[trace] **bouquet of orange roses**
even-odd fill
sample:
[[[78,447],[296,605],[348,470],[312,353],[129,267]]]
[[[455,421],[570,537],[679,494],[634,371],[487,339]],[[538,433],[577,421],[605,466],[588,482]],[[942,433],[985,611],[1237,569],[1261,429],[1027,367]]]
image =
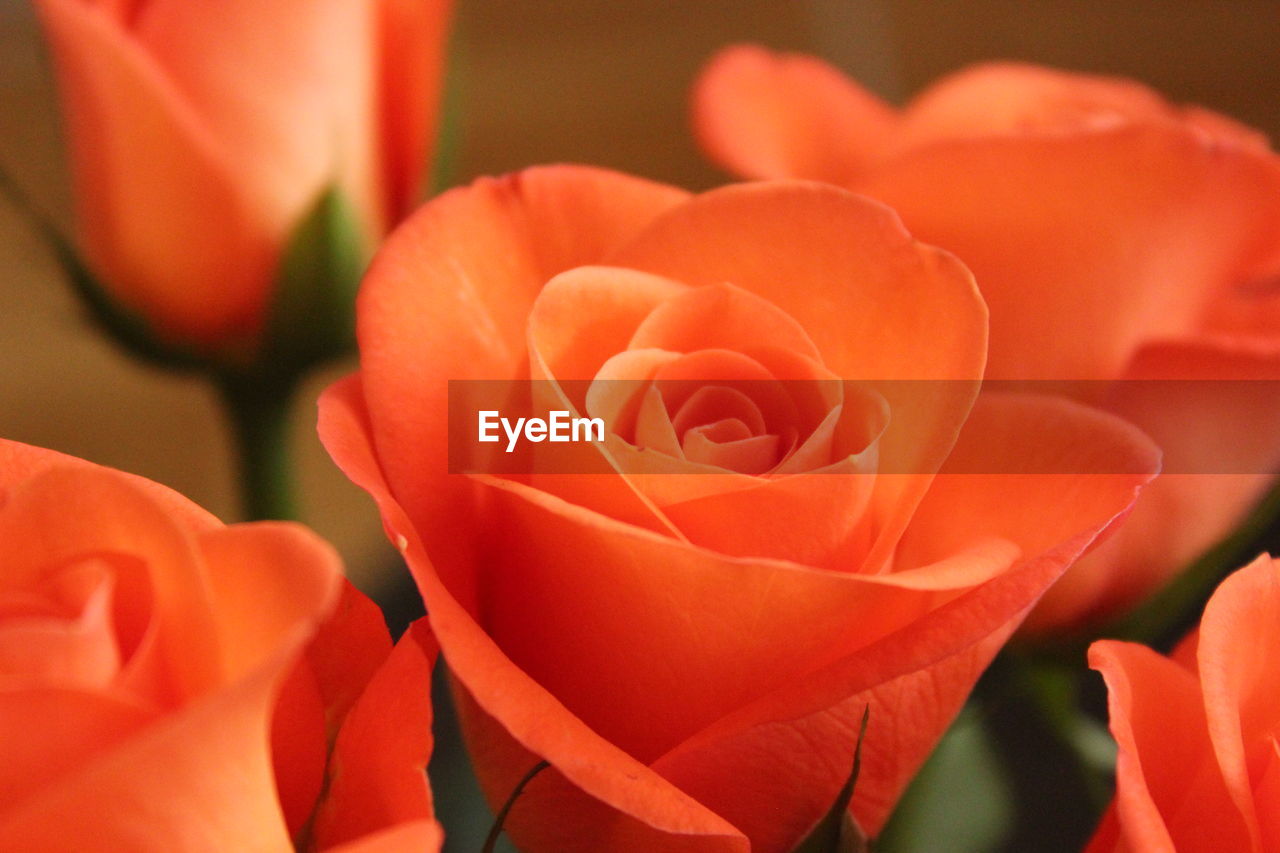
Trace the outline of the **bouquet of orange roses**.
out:
[[[76,217],[70,232],[5,174],[1,186],[81,298],[88,318],[130,358],[212,388],[231,429],[242,522],[227,525],[169,486],[68,454],[99,427],[85,405],[64,442],[12,429],[0,441],[0,851],[451,851],[779,853],[1040,850],[1261,852],[1280,848],[1280,668],[1268,651],[1280,633],[1280,508],[1280,160],[1261,133],[1209,109],[1176,105],[1138,82],[1003,61],[951,72],[898,108],[821,59],[749,46],[723,48],[687,79],[694,139],[737,180],[699,191],[594,165],[539,165],[457,181],[454,90],[484,75],[444,71],[451,15],[461,56],[480,48],[470,6],[429,0],[35,0],[66,140]],[[346,556],[353,586],[334,547],[302,523],[341,488],[295,472],[300,399],[319,406],[315,434],[337,468],[370,497],[390,549]],[[313,385],[315,370],[350,357],[344,377]],[[511,102],[489,119],[515,133],[520,111]]]

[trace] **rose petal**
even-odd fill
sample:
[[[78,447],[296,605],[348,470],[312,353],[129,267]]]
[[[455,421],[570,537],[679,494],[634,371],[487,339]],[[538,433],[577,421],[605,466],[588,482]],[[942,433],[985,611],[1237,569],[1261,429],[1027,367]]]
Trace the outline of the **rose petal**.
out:
[[[687,289],[684,285],[668,279],[619,268],[585,266],[569,270],[553,277],[540,292],[529,316],[528,337],[532,363],[543,366],[542,375],[535,369],[535,378],[548,378],[571,383],[595,378],[608,359],[623,354],[636,329],[656,307]]]
[[[138,733],[158,717],[157,709],[128,695],[61,688],[0,690],[0,731],[15,733],[0,740],[0,823],[0,836],[8,814],[27,800]]]
[[[277,681],[306,636],[301,631],[281,647],[281,653],[247,677],[207,695],[173,713],[161,716],[126,740],[77,767],[56,784],[0,812],[0,848],[58,851],[97,849],[131,850],[147,853],[188,849],[231,850],[291,850],[277,800],[266,736]],[[60,719],[61,710],[49,719]]]
[[[38,472],[57,467],[93,470],[108,470],[91,462],[51,450],[0,438],[0,509],[5,505],[7,492],[33,478]],[[217,518],[182,495],[156,482],[124,472],[112,471],[113,475],[128,482],[145,493],[169,514],[178,518],[183,525],[194,531],[213,529],[222,525]]]
[[[981,395],[954,451],[922,503],[898,554],[899,567],[929,563],[982,536],[998,535],[1016,542],[1028,555],[1040,552],[1082,530],[1108,528],[1127,512],[1141,488],[1159,471],[1160,452],[1148,437],[1122,419],[1062,398],[1027,394],[989,392]]]
[[[905,110],[887,156],[899,155],[907,150],[947,140],[986,138],[1003,135],[1081,132],[1130,123],[1176,123],[1182,120],[1180,112],[1147,86],[1121,78],[1065,72],[1030,64],[1003,62],[978,64],[944,77],[914,98]]]
[[[1149,441],[1118,419],[1062,400],[984,398],[973,413],[980,430],[964,432],[953,456],[965,470],[992,470],[981,466],[1001,462],[1005,475],[939,475],[904,543],[901,565],[917,566],[932,555],[948,555],[959,564],[999,554],[1014,564],[989,575],[971,568],[948,571],[956,583],[967,576],[977,584],[923,605],[900,629],[737,709],[671,751],[658,763],[663,772],[718,804],[730,788],[727,778],[743,779],[744,765],[759,761],[754,774],[764,792],[795,791],[797,813],[814,820],[823,806],[817,799],[825,789],[836,790],[844,775],[835,759],[796,766],[796,773],[825,782],[812,788],[782,781],[772,787],[780,752],[799,736],[852,751],[853,722],[867,701],[891,729],[881,745],[870,747],[882,757],[866,764],[853,809],[864,829],[876,833],[896,799],[965,698],[977,676],[1016,627],[1030,607],[1095,538],[1123,514],[1155,467],[1155,450]],[[1048,460],[1070,459],[1073,453],[1135,467],[1135,473],[1070,478],[1083,481],[1078,495],[1062,501],[1063,476],[1033,475]],[[939,581],[937,570],[913,568],[873,579],[925,591]],[[778,839],[778,830],[756,821],[742,828],[755,837]],[[1033,432],[1047,417],[1059,420],[1058,430]],[[1045,527],[1046,517],[1061,518],[1059,527]],[[1023,447],[1009,437],[1024,434]]]
[[[1238,524],[1273,481],[1280,454],[1273,436],[1280,432],[1280,395],[1275,394],[1275,381],[1280,378],[1280,347],[1244,340],[1206,339],[1153,342],[1144,345],[1102,402],[1106,408],[1144,429],[1162,448],[1166,472],[1146,489],[1142,499],[1116,534],[1083,559],[1046,596],[1023,628],[1026,633],[1048,632],[1066,625],[1096,624],[1133,606]]]
[[[403,853],[408,850],[417,853],[438,853],[442,848],[444,840],[444,832],[436,820],[424,820],[405,823],[371,834],[351,842],[329,849],[324,853]]]
[[[692,93],[694,129],[699,141],[711,158],[737,174],[752,178],[804,177],[844,185],[850,183],[877,157],[882,146],[887,143],[896,124],[895,110],[827,64],[806,56],[774,53],[752,46],[740,45],[724,49],[706,65]]]
[[[278,0],[269,4],[248,0],[222,0],[215,14],[203,13],[181,0],[149,0],[139,14],[131,34],[139,48],[149,55],[216,143],[222,155],[234,159],[236,184],[256,202],[278,246],[315,198],[332,181],[338,181],[359,210],[371,236],[384,228],[377,131],[377,24],[374,4]]]
[[[1251,849],[1247,830],[1233,806],[1213,758],[1194,675],[1143,646],[1102,640],[1090,648],[1090,666],[1102,673],[1108,687],[1111,730],[1119,745],[1116,810],[1121,835],[1133,850],[1215,849]]]
[[[920,592],[879,579],[821,571],[779,561],[734,558],[620,524],[518,484],[487,479],[492,510],[489,564],[494,582],[485,586],[484,629],[506,654],[600,734],[638,758],[652,758],[727,712],[909,622],[940,602],[931,592]],[[559,650],[575,648],[576,666],[565,668]],[[555,556],[569,551],[577,556],[571,562]],[[556,590],[575,589],[571,599]]]
[[[725,349],[744,353],[763,345],[791,351],[811,359],[820,359],[820,353],[802,326],[784,312],[765,300],[728,282],[687,289],[658,305],[636,328],[628,348],[655,348],[687,353],[705,349]]]
[[[445,53],[452,0],[379,0],[376,7],[380,62],[378,69],[378,114],[381,118],[381,180],[385,195],[385,222],[393,223],[405,216],[417,203],[425,186],[427,168],[435,152],[445,73]]]
[[[109,573],[99,562],[88,567],[89,578],[84,579],[93,586],[83,601],[79,613],[70,618],[63,614],[38,614],[6,611],[4,596],[0,595],[0,689],[10,685],[76,687],[84,689],[106,688],[119,672],[121,661],[120,650],[115,638],[112,614],[112,586]]]
[[[935,143],[884,163],[859,189],[893,206],[916,236],[957,253],[972,270],[991,309],[991,359],[986,376],[996,379],[1090,379],[1116,376],[1143,340],[1190,332],[1210,295],[1247,276],[1273,254],[1280,237],[1280,164],[1249,148],[1214,141],[1181,127],[1147,123],[1082,134],[1021,135]]]
[[[1209,738],[1234,808],[1242,817],[1254,850],[1261,849],[1260,830],[1254,805],[1251,764],[1256,744],[1274,732],[1278,719],[1275,697],[1274,659],[1267,651],[1280,642],[1280,568],[1266,554],[1224,580],[1207,604],[1201,622],[1197,657]]]
[[[332,753],[329,788],[316,818],[313,838],[320,851],[385,829],[434,818],[425,769],[432,750],[430,681],[437,648],[424,621],[410,628],[368,684],[344,721]]]

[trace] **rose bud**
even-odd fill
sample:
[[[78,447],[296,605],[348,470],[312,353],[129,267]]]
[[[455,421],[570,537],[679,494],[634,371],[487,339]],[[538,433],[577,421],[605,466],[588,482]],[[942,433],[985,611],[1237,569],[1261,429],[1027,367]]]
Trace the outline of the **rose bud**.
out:
[[[447,14],[446,0],[243,0],[214,4],[136,0],[115,4],[96,0],[39,0],[36,4],[52,49],[70,154],[82,266],[72,254],[64,258],[114,331],[139,350],[192,356],[238,367],[257,361],[306,363],[349,347],[351,302],[360,270],[375,241],[417,202],[434,138]]]

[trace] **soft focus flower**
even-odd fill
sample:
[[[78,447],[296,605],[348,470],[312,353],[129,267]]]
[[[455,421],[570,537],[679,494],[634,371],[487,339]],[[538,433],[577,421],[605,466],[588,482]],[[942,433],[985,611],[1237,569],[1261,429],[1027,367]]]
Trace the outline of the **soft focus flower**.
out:
[[[456,684],[472,756],[491,801],[501,802],[539,758],[552,766],[529,784],[507,822],[519,847],[532,851],[788,851],[830,805],[848,774],[858,720],[869,704],[870,726],[852,810],[867,833],[877,833],[901,790],[963,702],[974,680],[1041,592],[1127,507],[1158,464],[1151,442],[1120,420],[1065,401],[1039,397],[973,399],[985,363],[986,311],[969,274],[952,256],[912,240],[889,209],[836,188],[802,182],[744,185],[696,196],[615,173],[569,166],[534,169],[450,192],[427,205],[387,241],[363,284],[357,309],[362,371],[322,397],[321,436],[340,466],[379,501],[386,529],[410,562]],[[610,434],[506,475],[449,473],[455,380],[510,380],[509,417],[554,409],[603,415]],[[1047,460],[1072,465],[1087,458],[1112,475],[1068,476],[1041,473]],[[961,473],[932,476],[944,459]]]
[[[404,214],[418,197],[434,135],[448,2],[444,0],[232,0],[214,3],[161,0],[36,0],[55,60],[72,164],[81,246],[94,273],[113,296],[144,319],[154,334],[171,343],[221,351],[253,347],[268,318],[282,249],[305,216],[330,188],[339,191],[355,214],[357,237],[366,247]]]
[[[981,65],[944,78],[898,111],[813,58],[734,46],[713,59],[694,89],[694,121],[700,141],[713,159],[745,178],[813,178],[853,189],[891,205],[914,235],[953,252],[972,270],[991,311],[989,379],[1085,381],[1072,391],[1126,417],[1149,433],[1165,451],[1166,475],[1145,492],[1128,523],[1105,545],[1075,566],[1028,620],[1028,628],[1042,631],[1097,620],[1132,605],[1230,528],[1259,494],[1280,461],[1280,398],[1272,386],[1224,396],[1189,383],[1153,393],[1162,380],[1280,380],[1280,164],[1260,134],[1204,109],[1175,107],[1137,83],[1012,64]],[[1250,423],[1249,439],[1222,427]],[[1098,399],[1094,380],[1116,381]]]
[[[1274,651],[1280,644],[1280,560],[1264,555],[1226,579],[1207,603],[1199,629],[1182,642],[1169,659],[1139,644],[1100,640],[1090,648],[1090,665],[1103,674],[1109,693],[1110,728],[1119,745],[1116,798],[1088,849],[1092,852],[1195,853],[1226,850],[1257,853],[1280,849],[1280,671]]]
[[[0,849],[31,851],[293,851],[298,849],[372,853],[427,850],[440,844],[423,770],[430,749],[429,672],[435,649],[421,627],[392,650],[377,609],[341,579],[338,557],[322,540],[295,524],[271,523],[225,526],[199,508],[159,485],[31,446],[0,441]]]

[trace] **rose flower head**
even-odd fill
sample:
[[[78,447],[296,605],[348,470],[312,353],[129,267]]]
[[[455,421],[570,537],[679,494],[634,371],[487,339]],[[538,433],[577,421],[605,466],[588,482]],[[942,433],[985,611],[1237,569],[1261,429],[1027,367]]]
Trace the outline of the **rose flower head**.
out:
[[[741,177],[817,179],[869,195],[893,207],[914,236],[953,252],[971,269],[991,312],[989,379],[1046,383],[1047,388],[1122,415],[1153,437],[1164,453],[1164,472],[1116,535],[1074,567],[1029,618],[1027,628],[1037,633],[1090,627],[1131,607],[1238,523],[1280,466],[1280,319],[1280,163],[1261,134],[1204,108],[1176,106],[1137,82],[1014,63],[990,63],[946,75],[898,110],[816,58],[736,45],[713,57],[693,89],[693,121],[699,140],[712,159]]]
[[[519,848],[532,851],[790,851],[829,808],[848,775],[860,718],[870,712],[852,814],[865,833],[876,835],[906,783],[963,702],[978,674],[1048,585],[1126,510],[1159,463],[1150,440],[1119,419],[1062,399],[977,394],[986,359],[987,311],[967,269],[950,254],[915,241],[888,207],[843,190],[806,181],[741,185],[698,195],[606,171],[557,165],[479,181],[429,202],[390,238],[363,281],[357,313],[361,368],[321,397],[321,437],[338,464],[378,501],[388,534],[408,558],[452,674],[472,757],[490,801],[498,805],[540,760],[550,766],[527,784],[505,823]],[[600,423],[589,437],[553,443],[558,414]]]
[[[1193,853],[1227,850],[1257,853],[1280,849],[1280,669],[1274,651],[1280,641],[1280,561],[1265,554],[1225,579],[1206,605],[1200,625],[1168,658],[1134,642],[1098,641],[1089,652],[1090,665],[1101,673],[1108,687],[1111,730],[1119,745],[1115,799],[1089,847],[1090,853],[1137,851]]]
[[[378,609],[342,579],[334,550],[304,527],[276,522],[225,526],[203,510],[158,484],[35,447],[0,440],[0,849],[31,851],[341,851],[345,853],[407,853],[440,848],[424,770],[431,747],[429,677],[436,650],[424,624],[411,631],[393,650]]]

